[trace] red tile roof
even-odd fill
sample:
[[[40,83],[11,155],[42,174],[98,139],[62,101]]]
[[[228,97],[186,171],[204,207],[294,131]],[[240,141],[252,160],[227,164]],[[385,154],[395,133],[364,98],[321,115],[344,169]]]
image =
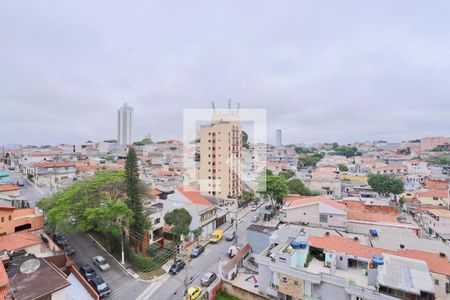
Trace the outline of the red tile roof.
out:
[[[368,221],[371,222],[382,222],[397,223],[397,217],[394,215],[385,214],[381,213],[369,212],[365,211],[362,211],[358,212],[348,212],[346,217],[350,220]]]
[[[96,169],[96,167],[95,166],[87,165],[83,165],[81,166],[77,166],[77,171],[95,171]]]
[[[337,202],[328,197],[324,196],[320,196],[306,197],[299,195],[292,194],[288,194],[283,198],[283,202],[285,203],[290,202],[289,207],[301,206],[311,204],[318,203],[322,203],[333,207],[336,209],[346,211],[346,207],[344,205]]]
[[[322,237],[314,236],[310,236],[308,242],[311,247],[334,251],[370,259],[375,255],[385,253],[414,259],[421,260],[426,262],[430,271],[431,272],[450,276],[450,264],[447,257],[442,257],[438,254],[417,250],[409,249],[394,251],[362,245],[357,241],[348,238],[337,236],[326,236]]]
[[[420,197],[431,197],[444,198],[448,198],[449,196],[449,191],[447,190],[427,190],[429,191],[417,192],[417,196]]]
[[[192,202],[196,204],[210,205],[212,204],[197,191],[185,191],[183,187],[181,187],[177,190],[181,193]]]
[[[21,189],[17,186],[12,184],[0,184],[0,192],[15,191],[19,190]]]
[[[40,239],[29,232],[25,231],[26,232],[22,232],[11,234],[6,235],[0,237],[0,249],[9,251],[22,249],[33,245],[40,244],[41,240]]]

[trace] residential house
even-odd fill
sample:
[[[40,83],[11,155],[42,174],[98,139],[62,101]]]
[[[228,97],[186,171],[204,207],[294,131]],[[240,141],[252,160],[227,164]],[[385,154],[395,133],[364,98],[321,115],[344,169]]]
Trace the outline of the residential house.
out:
[[[144,213],[148,220],[151,225],[151,231],[148,237],[148,244],[150,245],[156,243],[163,243],[163,228],[164,224],[163,207],[163,203],[155,203],[157,204],[148,205],[144,206]]]
[[[31,168],[27,169],[27,173],[32,174],[33,176],[33,181],[38,185],[50,187],[56,187],[66,185],[73,181],[76,174],[76,167],[75,163],[71,162],[59,161],[55,161],[51,162],[42,162],[36,163],[31,165]]]
[[[24,230],[34,231],[42,229],[44,226],[44,218],[43,214],[38,211],[38,209],[32,208],[25,208],[21,209],[9,206],[0,206],[0,235],[6,234],[10,234],[16,232]]]
[[[325,195],[338,199],[341,197],[341,182],[339,179],[339,174],[329,171],[313,171],[310,179],[304,183],[310,190],[319,192]]]
[[[427,209],[426,214],[422,214],[422,223],[425,229],[428,234],[433,235],[441,236],[446,240],[450,235],[450,211],[445,209]]]
[[[432,189],[434,190],[421,191],[417,192],[416,195],[417,199],[419,200],[422,205],[437,205],[445,207],[449,207],[449,190],[444,190]]]
[[[328,227],[345,228],[347,225],[347,212],[345,206],[325,196],[304,197],[299,195],[290,194],[290,195],[285,196],[283,200],[284,204],[281,210],[282,220],[284,222],[309,224],[324,227]]]
[[[13,184],[0,184],[0,195],[2,195],[12,197],[19,197],[20,195],[20,189],[17,185]]]

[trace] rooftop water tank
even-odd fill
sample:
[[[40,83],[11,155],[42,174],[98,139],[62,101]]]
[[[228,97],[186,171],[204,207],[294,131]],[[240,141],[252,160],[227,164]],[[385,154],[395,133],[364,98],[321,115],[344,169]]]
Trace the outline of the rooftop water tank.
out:
[[[291,247],[294,249],[306,249],[307,245],[307,237],[305,236],[299,236],[291,242]]]
[[[378,237],[378,234],[377,229],[373,228],[369,230],[371,236],[374,237]]]
[[[384,264],[384,260],[382,255],[377,255],[373,256],[372,260],[374,268],[377,268],[379,265],[383,265]]]

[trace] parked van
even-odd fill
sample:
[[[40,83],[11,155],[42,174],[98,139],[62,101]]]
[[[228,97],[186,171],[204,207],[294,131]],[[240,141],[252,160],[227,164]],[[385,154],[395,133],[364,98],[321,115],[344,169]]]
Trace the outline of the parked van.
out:
[[[211,233],[210,238],[210,243],[218,243],[222,238],[224,234],[222,230],[215,230]]]

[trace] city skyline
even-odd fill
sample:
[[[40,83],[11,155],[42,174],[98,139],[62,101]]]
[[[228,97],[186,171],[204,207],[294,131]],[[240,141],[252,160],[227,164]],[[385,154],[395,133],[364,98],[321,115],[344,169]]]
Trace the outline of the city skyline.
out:
[[[72,143],[116,138],[115,111],[125,100],[136,108],[134,134],[137,140],[151,132],[155,140],[180,138],[182,131],[182,113],[184,108],[208,108],[212,100],[224,106],[229,98],[247,108],[266,108],[268,113],[268,133],[282,128],[284,143],[338,142],[343,143],[369,139],[395,141],[437,135],[450,136],[448,117],[450,111],[449,58],[445,55],[450,47],[448,20],[443,13],[450,9],[448,1],[431,6],[422,2],[380,2],[375,5],[353,1],[346,4],[330,3],[324,7],[317,3],[286,1],[284,6],[265,2],[261,4],[232,2],[213,5],[170,4],[150,2],[138,7],[131,4],[123,8],[116,2],[108,2],[108,12],[103,14],[104,3],[55,4],[43,1],[19,5],[13,1],[0,4],[0,17],[2,44],[0,51],[0,103],[6,110],[0,130],[1,144],[41,144]],[[268,134],[269,142],[275,143],[275,134]]]

